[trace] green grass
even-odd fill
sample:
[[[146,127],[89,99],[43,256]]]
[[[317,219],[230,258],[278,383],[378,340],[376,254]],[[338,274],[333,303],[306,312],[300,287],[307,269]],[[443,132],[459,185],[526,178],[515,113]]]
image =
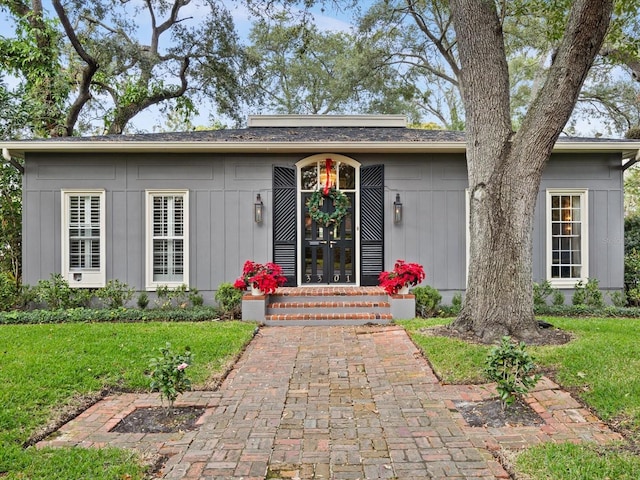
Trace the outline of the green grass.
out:
[[[572,390],[604,420],[622,421],[633,438],[640,439],[640,335],[640,319],[585,318],[544,318],[550,323],[574,334],[575,339],[567,344],[559,346],[529,347],[538,365],[546,371],[553,371],[555,379],[564,387]],[[622,455],[566,445],[545,445],[527,451],[518,462],[518,468],[536,473],[539,464],[546,468],[532,477],[538,479],[571,479],[640,478],[640,458],[636,456]],[[423,351],[442,380],[449,383],[472,383],[485,381],[483,374],[484,361],[490,347],[482,345],[474,345],[444,337],[434,337],[421,334],[420,329],[435,325],[446,324],[448,320],[437,319],[433,320],[412,320],[399,323],[405,327],[415,342]],[[619,476],[617,472],[636,472],[627,476]],[[602,467],[610,462],[610,467]]]
[[[188,374],[196,387],[222,368],[230,358],[236,355],[251,338],[255,325],[241,322],[193,322],[170,323],[155,322],[151,323],[113,323],[37,325],[0,325],[0,455],[0,477],[10,479],[63,479],[82,478],[103,479],[142,478],[143,470],[138,459],[129,452],[113,449],[24,449],[20,446],[36,431],[55,417],[57,410],[73,401],[74,397],[91,394],[106,388],[134,391],[148,391],[149,381],[145,374],[150,359],[169,341],[176,351],[189,345],[194,355],[194,363]]]
[[[529,449],[519,455],[516,460],[516,464],[518,471],[526,474],[537,480],[637,480],[640,476],[640,459],[632,454],[610,450],[603,451],[591,444],[576,445],[571,443],[555,444],[546,443]]]

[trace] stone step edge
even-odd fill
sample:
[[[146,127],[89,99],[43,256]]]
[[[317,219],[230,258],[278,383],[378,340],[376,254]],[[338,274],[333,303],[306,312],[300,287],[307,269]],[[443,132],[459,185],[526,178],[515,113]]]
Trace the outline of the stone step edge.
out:
[[[307,313],[304,314],[296,313],[294,314],[271,314],[265,315],[265,321],[288,321],[311,320],[392,320],[392,315],[384,313],[319,313],[315,314]]]
[[[281,290],[277,290],[270,296],[277,297],[305,297],[312,296],[325,297],[329,296],[338,297],[356,297],[379,296],[386,296],[387,294],[384,290],[380,289],[372,290],[358,290],[360,289],[337,291],[334,290],[330,291],[325,291],[321,289],[309,288],[308,290],[302,289],[298,289],[294,292],[282,292]]]
[[[372,302],[361,301],[351,302],[346,301],[342,302],[338,301],[320,301],[306,302],[300,301],[302,302],[279,302],[269,303],[267,307],[276,309],[295,308],[376,308],[390,308],[390,302],[386,301]]]

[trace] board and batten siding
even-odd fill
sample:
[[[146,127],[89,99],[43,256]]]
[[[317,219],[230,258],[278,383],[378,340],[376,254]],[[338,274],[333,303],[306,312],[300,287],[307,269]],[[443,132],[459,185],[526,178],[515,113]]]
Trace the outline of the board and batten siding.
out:
[[[34,284],[61,270],[61,190],[66,188],[81,189],[104,189],[106,194],[106,278],[120,280],[139,290],[145,286],[145,189],[189,190],[190,240],[190,285],[202,291],[207,302],[213,301],[210,292],[223,282],[233,282],[247,259],[263,262],[272,260],[273,248],[272,223],[272,165],[293,166],[308,154],[128,154],[79,154],[28,154],[25,164],[23,234],[24,250],[23,277],[26,284]],[[440,290],[447,303],[453,294],[464,290],[466,283],[466,189],[468,184],[464,154],[376,154],[348,154],[363,166],[385,164],[385,212],[384,267],[390,270],[397,259],[420,263],[426,268],[426,283]],[[621,289],[623,279],[623,212],[622,177],[619,154],[555,154],[547,165],[538,198],[534,222],[533,267],[534,280],[543,280],[546,275],[546,188],[586,188],[589,192],[589,276],[598,278],[601,289]],[[258,192],[266,208],[263,222],[257,225],[253,219],[253,206]],[[403,218],[400,224],[393,224],[392,208],[398,192],[403,205]]]
[[[145,193],[146,189],[190,190],[190,242],[190,285],[205,292],[213,290],[222,282],[233,282],[240,272],[245,259],[268,262],[272,251],[271,220],[269,206],[271,202],[271,175],[273,162],[284,161],[279,157],[254,155],[250,157],[206,154],[179,155],[175,154],[155,155],[123,154],[113,155],[79,154],[60,156],[31,154],[27,156],[23,195],[25,212],[23,225],[24,251],[23,277],[26,284],[34,284],[61,270],[61,190],[66,188],[81,189],[106,189],[106,278],[120,280],[138,289],[145,289]],[[267,210],[262,225],[253,221],[253,206],[257,193],[261,195]],[[299,157],[283,160],[287,163],[295,163]]]
[[[623,288],[624,266],[624,223],[623,182],[620,156],[615,154],[579,153],[581,154],[557,154],[553,155],[545,170],[537,202],[534,228],[533,257],[533,276],[535,281],[543,281],[546,277],[546,189],[584,189],[588,190],[589,264],[588,276],[599,280],[599,287],[604,290],[619,290]],[[571,303],[568,296],[566,302]]]

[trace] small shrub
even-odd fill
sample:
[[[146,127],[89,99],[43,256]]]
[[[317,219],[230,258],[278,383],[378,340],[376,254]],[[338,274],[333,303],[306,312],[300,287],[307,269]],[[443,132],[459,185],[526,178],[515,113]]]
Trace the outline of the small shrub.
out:
[[[0,311],[6,311],[15,307],[19,302],[19,290],[17,287],[15,282],[10,274],[4,272],[0,274]]]
[[[563,292],[557,289],[555,289],[552,294],[552,305],[556,306],[560,306],[564,305],[565,299]]]
[[[508,335],[501,339],[501,344],[492,348],[486,359],[485,366],[485,373],[488,379],[497,383],[497,391],[504,408],[512,404],[515,400],[516,396],[526,394],[534,387],[540,378],[540,374],[532,374],[535,368],[534,360],[527,351],[524,343],[515,344]]]
[[[629,304],[637,306],[640,305],[640,241],[638,246],[633,248],[628,248],[628,244],[632,241],[627,237],[628,231],[625,235],[625,245],[626,251],[624,259],[624,282]],[[640,221],[640,217],[633,217],[637,220]],[[636,238],[634,235],[634,241]]]
[[[97,290],[96,296],[101,299],[104,305],[109,309],[124,307],[133,297],[135,291],[125,283],[123,283],[118,280],[109,280],[103,288]]]
[[[195,287],[192,287],[188,293],[188,297],[189,301],[193,307],[199,307],[203,305],[204,303],[204,299],[203,297]]]
[[[575,286],[575,292],[572,301],[573,305],[584,305],[595,308],[604,308],[604,302],[603,295],[599,288],[599,284],[597,279],[588,279],[586,285],[581,281],[577,282]]]
[[[603,308],[605,304],[604,305],[604,300],[603,295],[599,288],[599,284],[598,280],[594,278],[590,278],[585,286],[586,304],[591,307],[598,308]]]
[[[147,293],[146,292],[142,292],[138,295],[137,302],[136,300],[137,305],[141,310],[145,310],[147,307],[149,303],[149,298]]]
[[[183,308],[187,307],[189,302],[187,285],[183,284],[178,287],[170,288],[165,285],[157,287],[156,292],[157,298],[156,303],[159,308],[163,309],[172,308],[177,306]]]
[[[457,292],[453,295],[452,300],[452,307],[451,309],[453,314],[457,315],[461,310],[462,308],[462,294],[459,292]]]
[[[586,305],[586,296],[583,281],[578,281],[575,286],[574,293],[572,299],[572,304],[575,306],[582,305]]]
[[[615,307],[622,308],[624,308],[627,304],[627,297],[624,291],[616,291],[609,293],[609,295],[612,303]]]
[[[553,290],[551,284],[548,280],[546,280],[540,283],[533,283],[533,298],[534,306],[547,305],[547,298],[552,294]]]
[[[435,316],[438,310],[442,297],[438,290],[430,286],[427,285],[423,286],[419,286],[412,289],[412,292],[415,296],[416,317],[427,318]]]
[[[165,398],[168,402],[168,409],[171,410],[178,395],[190,389],[191,383],[186,374],[186,369],[192,364],[192,354],[188,346],[182,354],[176,354],[171,351],[171,345],[168,341],[165,346],[160,349],[161,356],[150,359],[149,367],[151,380],[150,385],[152,391],[159,391],[163,402]]]
[[[59,274],[51,274],[50,280],[40,280],[35,288],[35,300],[41,303],[46,304],[47,308],[54,310],[88,306],[95,294],[95,290],[82,288],[71,288],[66,280]]]
[[[232,319],[240,316],[241,311],[242,291],[238,290],[234,285],[228,282],[226,282],[219,285],[215,295],[215,299],[225,317],[230,316]]]

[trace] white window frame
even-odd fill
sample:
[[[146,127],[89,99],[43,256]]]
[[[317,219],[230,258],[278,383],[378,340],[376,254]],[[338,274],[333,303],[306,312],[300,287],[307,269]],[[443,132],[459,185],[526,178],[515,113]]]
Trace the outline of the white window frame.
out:
[[[555,188],[546,190],[546,273],[547,279],[554,288],[574,288],[578,281],[587,282],[589,277],[589,227],[588,220],[589,216],[588,201],[588,189],[560,189]],[[581,196],[580,205],[580,231],[581,273],[580,277],[562,278],[552,278],[553,244],[552,221],[552,197],[559,195],[576,196]]]
[[[175,288],[185,285],[189,287],[189,190],[155,190],[145,190],[146,210],[145,220],[146,244],[146,266],[145,270],[146,274],[146,289],[149,291],[154,291],[161,286],[166,286],[170,288]],[[154,280],[153,267],[153,243],[154,239],[153,230],[153,199],[159,196],[179,196],[183,198],[183,233],[182,237],[172,237],[175,238],[182,238],[183,242],[183,271],[182,280],[178,281],[158,281]]]
[[[62,265],[61,270],[63,278],[68,282],[71,287],[78,288],[97,288],[104,287],[106,282],[106,224],[105,189],[61,189],[61,231]],[[99,254],[99,268],[71,268],[70,264],[71,260],[70,249],[71,242],[69,231],[71,226],[70,203],[72,197],[77,197],[80,196],[97,196],[99,199],[99,227],[100,231],[99,236],[100,253]]]

